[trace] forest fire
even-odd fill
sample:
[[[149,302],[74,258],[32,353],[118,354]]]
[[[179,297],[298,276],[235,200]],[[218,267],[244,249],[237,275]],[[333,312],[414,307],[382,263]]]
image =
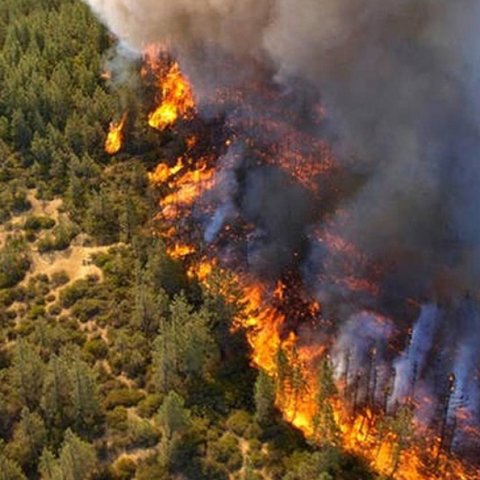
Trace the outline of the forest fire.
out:
[[[266,107],[262,117],[257,118],[251,111],[256,101],[268,105],[258,92],[243,92],[226,100],[224,91],[218,101],[239,101],[242,114],[228,119],[217,145],[210,145],[211,140],[190,135],[183,155],[160,163],[149,175],[150,182],[162,190],[159,216],[170,256],[187,261],[189,276],[207,285],[212,272],[218,268],[232,273],[244,296],[244,311],[236,326],[245,329],[252,352],[252,364],[275,379],[278,406],[285,419],[314,441],[340,443],[348,450],[365,457],[378,472],[402,480],[427,479],[472,479],[475,471],[458,458],[455,440],[466,435],[479,440],[465,398],[466,387],[447,380],[450,369],[461,379],[458,363],[439,357],[445,366],[441,373],[434,372],[446,386],[433,391],[420,376],[427,371],[427,357],[436,355],[433,338],[439,338],[441,330],[437,325],[441,314],[427,302],[403,298],[391,313],[386,283],[389,262],[372,259],[350,240],[341,235],[341,227],[350,217],[340,209],[335,219],[331,214],[340,198],[355,188],[359,180],[347,176],[335,158],[326,140],[302,128],[301,122],[288,124],[277,118],[296,118],[278,99]],[[148,118],[148,124],[159,131],[175,126],[177,121],[194,120],[197,109],[192,88],[176,63],[161,55],[156,61],[152,53],[145,55],[144,71],[155,75],[158,88],[158,105]],[[286,224],[278,224],[277,211],[266,194],[267,180],[275,186],[272,196],[287,213],[292,201],[305,206],[298,214],[309,228],[300,229],[296,212],[290,212]],[[276,275],[261,269],[266,257],[285,261]],[[322,369],[330,369],[336,385],[326,392],[322,384]],[[422,412],[427,404],[432,419],[424,421]],[[283,236],[285,228],[291,230],[297,237]],[[187,228],[177,229],[176,225],[186,219]],[[319,122],[323,121],[324,110],[315,103],[313,109],[323,111]],[[280,95],[271,84],[269,95]],[[315,287],[306,288],[309,278]],[[405,313],[413,310],[412,321]],[[456,395],[460,388],[464,389],[463,396]]]
[[[168,65],[160,63],[155,63],[155,57],[150,53],[146,53],[146,57],[150,59],[149,69],[154,73],[157,79],[159,91],[158,100],[158,106],[149,114],[148,123],[151,127],[161,131],[173,125],[180,118],[190,119],[194,113],[195,103],[191,87],[188,81],[182,73],[179,65],[176,61]]]
[[[121,150],[123,143],[124,135],[123,131],[124,131],[127,116],[126,112],[119,122],[111,122],[109,128],[109,132],[106,139],[105,144],[105,150],[108,154],[113,155],[117,153]]]

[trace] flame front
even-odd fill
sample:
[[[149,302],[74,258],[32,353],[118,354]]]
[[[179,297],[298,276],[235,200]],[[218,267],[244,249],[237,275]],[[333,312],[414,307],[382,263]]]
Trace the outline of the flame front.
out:
[[[124,134],[124,129],[127,117],[127,114],[125,113],[119,122],[111,122],[109,128],[109,132],[106,139],[105,144],[105,150],[108,154],[113,155],[117,153],[121,150],[123,144]]]
[[[312,438],[315,431],[314,420],[318,407],[316,397],[318,364],[330,348],[328,335],[319,335],[310,344],[299,340],[296,333],[288,328],[289,314],[296,315],[286,305],[290,287],[280,282],[273,289],[244,273],[231,272],[244,297],[244,309],[232,328],[244,328],[252,351],[252,364],[278,380],[278,351],[282,350],[302,377],[303,387],[295,392],[291,387],[277,392],[276,404],[286,420]],[[168,253],[174,258],[186,260],[188,277],[195,278],[208,288],[211,274],[220,264],[207,249],[193,243],[192,238],[185,234],[180,219],[190,216],[196,201],[215,186],[216,177],[215,164],[218,154],[196,151],[197,139],[193,136],[187,140],[186,152],[174,162],[162,161],[149,176],[150,182],[162,189],[159,217],[162,221],[162,235],[166,241]],[[425,438],[402,450],[396,471],[392,472],[392,460],[396,453],[397,440],[391,432],[383,433],[379,427],[382,417],[382,413],[366,407],[353,411],[340,394],[331,399],[334,417],[341,433],[341,443],[345,449],[365,457],[378,472],[402,480],[432,479],[437,478],[456,480],[473,478],[462,463],[452,456],[438,455],[441,442],[429,429],[425,431]],[[192,118],[196,108],[192,89],[177,62],[157,62],[158,49],[146,53],[144,72],[152,72],[159,86],[159,106],[148,116],[148,124],[161,131],[174,125],[180,119]],[[314,143],[315,159],[308,159],[300,152],[290,150],[288,145],[298,143],[288,135],[278,135],[276,157],[281,167],[308,189],[315,190],[316,184],[312,179],[333,168],[332,156],[328,146],[322,142]],[[332,255],[341,252],[358,263],[364,261],[356,249],[327,229],[311,234],[320,236]],[[337,279],[338,283],[353,291],[369,292],[373,296],[379,295],[376,284],[355,276],[355,270],[345,269],[345,278]],[[311,319],[320,320],[320,305],[313,300],[300,306]],[[124,118],[121,127],[113,130],[122,132]],[[301,144],[308,142],[308,138],[302,138]],[[270,122],[268,128],[278,128]]]
[[[158,84],[160,92],[160,103],[155,110],[149,114],[148,123],[152,128],[162,131],[176,123],[179,118],[190,118],[193,114],[195,107],[195,103],[191,87],[187,79],[182,73],[179,64],[174,61],[164,75],[162,72],[158,77]]]

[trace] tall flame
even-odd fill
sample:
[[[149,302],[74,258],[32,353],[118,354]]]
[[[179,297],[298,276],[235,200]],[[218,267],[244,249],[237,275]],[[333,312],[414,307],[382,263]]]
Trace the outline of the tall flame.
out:
[[[106,139],[105,144],[105,150],[108,154],[113,155],[117,153],[121,150],[123,144],[124,134],[123,132],[125,125],[127,117],[127,113],[124,113],[120,121],[118,122],[111,122],[109,128],[109,132]]]
[[[161,131],[173,125],[180,118],[191,118],[195,107],[195,103],[192,90],[188,81],[182,72],[178,63],[173,62],[167,72],[158,79],[161,95],[161,102],[154,111],[150,113],[148,122],[151,127]]]
[[[304,345],[293,332],[285,337],[284,333],[287,317],[284,311],[277,307],[284,301],[286,286],[280,282],[272,293],[267,286],[245,275],[232,274],[244,295],[244,310],[232,328],[244,328],[252,351],[252,364],[266,372],[274,378],[278,378],[277,355],[280,349],[285,351],[289,361],[301,372],[304,388],[296,392],[289,388],[277,393],[276,403],[286,420],[302,431],[308,437],[314,437],[314,419],[317,411],[316,388],[317,365],[328,349],[328,341]],[[426,465],[425,458],[438,459],[440,440],[429,431],[425,435],[432,437],[430,442],[417,441],[411,446],[402,451],[396,472],[392,473],[393,459],[397,452],[397,439],[393,433],[382,434],[378,426],[382,416],[368,408],[353,413],[339,395],[330,399],[335,419],[341,432],[341,442],[345,449],[365,457],[378,472],[399,480],[432,480],[438,478],[446,480],[465,480],[473,478],[467,471],[465,466],[456,458],[443,456],[437,463],[431,461]],[[199,197],[215,185],[214,157],[204,154],[195,156],[196,139],[187,140],[187,152],[172,165],[161,162],[149,176],[151,183],[161,185],[165,191],[160,204],[164,230],[163,234],[172,258],[188,258],[188,276],[196,278],[208,288],[210,275],[214,268],[218,268],[217,261],[202,253],[201,249],[186,242],[178,223],[179,216],[186,215]],[[167,68],[152,61],[153,55],[146,55],[147,68],[158,78],[161,95],[161,104],[149,116],[149,125],[160,130],[173,125],[180,118],[189,118],[195,113],[195,102],[188,80],[183,76],[178,63],[173,63]],[[310,181],[304,161],[301,157],[294,162],[296,168],[293,174],[309,189]],[[324,233],[326,243],[331,244],[333,250],[352,250],[351,255],[358,254],[341,239]],[[375,285],[358,285],[358,280],[352,276],[348,280],[351,287],[372,290],[372,294],[376,294]],[[304,306],[314,317],[318,316],[320,305],[314,301]],[[326,165],[317,168],[329,168],[330,159]]]

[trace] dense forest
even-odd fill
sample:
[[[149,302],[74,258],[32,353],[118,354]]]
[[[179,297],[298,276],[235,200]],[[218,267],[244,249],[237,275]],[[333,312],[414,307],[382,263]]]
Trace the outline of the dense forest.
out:
[[[282,384],[250,366],[249,348],[244,332],[230,328],[234,318],[242,314],[243,303],[233,281],[220,272],[214,273],[208,289],[189,277],[182,262],[169,257],[163,241],[155,235],[158,192],[148,181],[148,173],[154,166],[148,147],[152,141],[145,126],[133,124],[131,146],[122,154],[110,157],[102,149],[110,120],[120,115],[127,102],[131,111],[142,109],[126,86],[114,88],[100,75],[114,41],[80,0],[1,0],[0,13],[0,480],[42,479],[51,480],[114,479],[213,479],[355,480],[375,478],[358,459],[341,450],[334,418],[326,400],[336,393],[328,361],[319,370],[318,440],[309,442],[283,419],[274,406],[275,392]],[[182,140],[170,132],[155,148],[181,148]],[[296,375],[285,366],[285,375]]]

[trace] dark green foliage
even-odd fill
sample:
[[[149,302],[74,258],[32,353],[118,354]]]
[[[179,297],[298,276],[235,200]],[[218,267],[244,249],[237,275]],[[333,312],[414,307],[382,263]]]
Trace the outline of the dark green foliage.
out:
[[[5,447],[5,454],[24,468],[25,470],[30,471],[34,468],[46,443],[47,434],[43,420],[37,413],[32,413],[26,407],[22,411],[20,421],[16,424],[11,442]]]
[[[7,241],[5,245],[0,251],[0,289],[12,287],[22,280],[25,274],[28,270],[30,266],[29,256],[27,247],[24,241],[18,237],[10,237]]]
[[[0,112],[10,128],[0,129],[1,138],[23,154],[25,163],[39,181],[38,185],[43,192],[60,193],[68,187],[68,164],[72,155],[88,152],[102,155],[103,131],[116,106],[117,100],[105,92],[103,83],[98,75],[101,63],[101,52],[109,45],[104,29],[94,22],[86,6],[80,2],[68,0],[45,2],[37,2],[26,9],[18,6],[19,2],[7,0],[1,6],[8,14],[0,17],[0,65],[2,88],[0,99]]]
[[[97,279],[93,277],[84,280],[80,280],[74,283],[70,286],[61,291],[60,296],[60,300],[64,308],[71,308],[74,304],[80,300],[87,298],[94,295],[92,287],[97,284]]]
[[[211,332],[208,327],[209,316],[207,311],[203,310],[195,312],[184,297],[177,297],[170,306],[170,318],[161,321],[159,334],[155,341],[153,357],[153,379],[155,387],[161,392],[165,393],[182,383],[204,375],[211,366],[212,362],[216,361],[218,356],[216,344]]]
[[[19,465],[14,461],[7,458],[0,450],[0,480],[26,480],[27,477],[24,475]]]
[[[84,480],[90,478],[96,465],[97,461],[94,447],[90,444],[82,440],[68,429],[65,435],[65,439],[58,457],[56,458],[49,450],[44,450],[40,464],[40,470],[43,479],[48,480],[66,479],[77,480]]]
[[[255,384],[255,401],[256,411],[255,416],[260,425],[270,425],[274,419],[275,407],[275,386],[274,382],[269,375],[262,370],[260,370]]]
[[[145,398],[145,394],[138,390],[124,388],[110,391],[104,401],[105,408],[110,409],[114,408],[118,406],[131,407],[136,405]]]
[[[248,436],[248,431],[252,424],[252,416],[247,412],[243,410],[237,410],[232,413],[228,418],[226,424],[227,428],[237,435],[237,436],[244,437]]]
[[[283,478],[283,480],[302,480],[306,479],[331,480],[357,480],[361,479],[366,480],[375,478],[368,471],[365,465],[356,458],[344,453],[338,449],[333,447],[329,447],[313,453],[303,452],[297,452],[286,460],[286,464],[288,472]]]
[[[96,338],[90,340],[86,342],[83,348],[85,352],[91,355],[96,359],[103,359],[107,357],[108,353],[108,347],[104,340],[100,338]]]
[[[240,469],[242,465],[242,458],[237,437],[228,432],[219,439],[215,441],[209,442],[208,449],[208,455],[218,464],[226,466],[231,473]]]
[[[27,406],[31,411],[39,406],[39,394],[42,390],[45,372],[45,365],[33,345],[25,341],[21,340],[16,343],[10,374],[11,372],[12,383],[23,405]]]
[[[213,272],[207,289],[187,277],[187,265],[170,257],[157,232],[158,191],[149,187],[147,171],[164,156],[181,154],[185,143],[181,133],[171,131],[161,136],[146,126],[146,110],[137,92],[124,85],[111,90],[100,76],[103,59],[113,41],[80,0],[1,0],[0,11],[0,223],[3,231],[12,233],[0,253],[0,480],[101,480],[154,479],[216,480],[273,478],[370,479],[355,460],[336,449],[308,446],[300,432],[283,422],[274,407],[276,394],[287,388],[299,397],[306,385],[295,350],[279,350],[277,383],[250,367],[251,352],[244,330],[231,328],[235,319],[243,318],[243,296],[234,279],[222,272]],[[33,257],[35,267],[47,260],[68,258],[71,251],[46,255],[50,252],[66,250],[74,244],[76,251],[83,246],[113,245],[94,255],[92,261],[103,273],[71,282],[66,272],[25,277]],[[128,143],[120,155],[110,158],[102,151],[108,121],[129,109]],[[56,220],[38,214],[37,201],[55,200],[60,206]],[[407,444],[409,436],[402,420],[388,425],[402,434],[402,446]],[[139,63],[131,62],[132,77],[137,74]],[[132,151],[142,152],[142,157],[132,157]]]
[[[59,225],[53,229],[52,233],[48,233],[44,238],[39,241],[37,247],[40,252],[43,253],[51,251],[58,251],[67,249],[70,245],[71,241],[74,239],[78,232],[78,228],[72,223],[68,221],[60,221]]]
[[[47,230],[53,228],[56,224],[55,220],[49,217],[39,216],[28,216],[25,222],[24,227],[25,230],[32,231]]]
[[[315,431],[314,436],[317,442],[321,444],[336,444],[340,436],[340,430],[335,420],[333,408],[331,402],[333,398],[337,393],[337,389],[334,383],[333,376],[333,370],[328,358],[323,358],[318,368],[317,378],[316,401],[316,413],[314,419],[314,427]]]

